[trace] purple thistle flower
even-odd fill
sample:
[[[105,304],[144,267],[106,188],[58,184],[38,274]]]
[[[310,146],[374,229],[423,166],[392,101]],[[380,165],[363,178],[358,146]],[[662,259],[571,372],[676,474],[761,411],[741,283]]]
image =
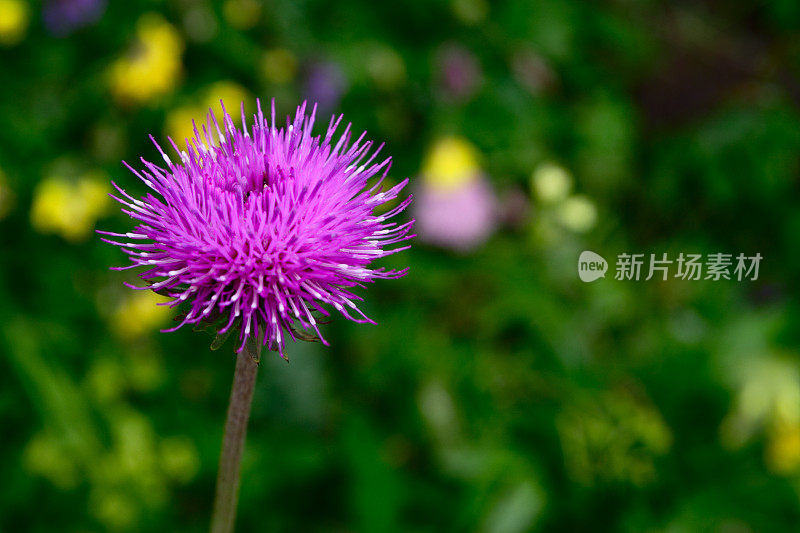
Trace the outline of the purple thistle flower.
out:
[[[276,128],[274,101],[271,122],[266,122],[259,103],[252,127],[248,132],[242,104],[242,129],[236,129],[229,114],[223,109],[223,133],[214,114],[200,133],[195,123],[193,140],[186,140],[187,151],[182,151],[169,139],[182,162],[175,164],[153,140],[166,163],[166,169],[141,159],[146,170],[140,172],[124,164],[153,191],[137,201],[116,184],[124,212],[140,222],[133,232],[121,234],[100,232],[133,242],[104,241],[121,246],[133,264],[116,270],[145,266],[149,269],[139,274],[149,288],[175,298],[166,305],[175,306],[187,300],[191,307],[177,327],[163,331],[174,331],[184,325],[219,320],[221,336],[237,324],[241,350],[250,338],[282,353],[287,334],[293,339],[306,337],[294,328],[313,329],[325,345],[313,312],[329,316],[322,304],[328,304],[352,321],[375,323],[362,313],[354,301],[363,300],[349,290],[375,280],[401,277],[408,271],[369,267],[374,260],[408,248],[386,248],[408,239],[414,220],[403,223],[390,221],[412,201],[410,195],[386,213],[376,214],[376,208],[398,197],[408,179],[385,191],[379,189],[391,165],[391,157],[373,164],[382,146],[372,151],[373,141],[364,142],[365,131],[351,145],[351,124],[336,141],[333,136],[343,117],[332,117],[324,137],[311,135],[317,107],[307,116],[305,103],[297,109],[293,123],[287,118],[286,128]],[[380,178],[369,188],[367,180],[380,173]]]

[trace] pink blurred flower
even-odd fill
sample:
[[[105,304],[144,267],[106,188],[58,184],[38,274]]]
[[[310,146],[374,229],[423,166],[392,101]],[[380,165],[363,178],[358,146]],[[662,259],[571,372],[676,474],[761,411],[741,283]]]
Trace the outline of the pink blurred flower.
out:
[[[463,252],[471,251],[486,241],[495,229],[497,222],[497,204],[494,193],[487,179],[482,175],[477,175],[455,188],[442,189],[423,181],[415,196],[414,213],[416,220],[416,228],[420,239],[435,245]]]

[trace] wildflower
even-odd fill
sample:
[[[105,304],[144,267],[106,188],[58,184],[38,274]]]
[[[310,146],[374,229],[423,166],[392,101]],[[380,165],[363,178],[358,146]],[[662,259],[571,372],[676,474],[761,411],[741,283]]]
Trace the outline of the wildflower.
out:
[[[83,27],[88,26],[98,21],[102,16],[106,8],[106,0],[50,0],[44,5],[43,16],[45,25],[49,32],[56,36],[65,36]]]
[[[556,204],[564,201],[569,194],[572,188],[572,177],[561,167],[551,163],[545,163],[538,166],[531,176],[531,185],[536,195],[542,202],[550,204]]]
[[[164,126],[164,131],[167,136],[175,140],[179,143],[183,142],[182,140],[192,138],[194,130],[192,124],[196,121],[201,121],[204,114],[203,108],[198,105],[193,105],[183,105],[172,109],[167,113]]]
[[[136,30],[137,43],[128,56],[120,58],[110,68],[110,87],[115,99],[124,104],[148,102],[166,94],[174,88],[181,74],[181,55],[184,45],[176,29],[157,15],[147,14],[139,19]]]
[[[337,107],[348,86],[348,82],[344,72],[338,63],[331,61],[318,61],[311,64],[307,67],[303,92],[307,100],[317,102],[320,109],[327,111]]]
[[[779,356],[771,354],[736,363],[733,378],[736,383],[733,408],[724,419],[720,429],[720,435],[723,445],[731,449],[737,449],[743,446],[761,429],[766,429],[771,441],[777,442],[789,437],[791,428],[800,427],[800,370],[794,362]],[[788,453],[791,447],[781,449],[777,455]]]
[[[407,248],[385,248],[408,239],[413,221],[400,224],[390,220],[410,203],[410,196],[385,214],[375,215],[373,210],[398,196],[408,180],[380,193],[381,180],[369,189],[366,181],[380,172],[385,178],[391,158],[372,163],[380,150],[372,151],[373,143],[361,136],[351,145],[350,124],[338,140],[332,139],[343,117],[332,117],[324,137],[311,137],[317,108],[307,115],[304,103],[285,128],[277,129],[273,103],[271,123],[266,120],[259,105],[251,129],[247,128],[242,104],[242,129],[235,129],[231,116],[223,110],[222,128],[212,113],[212,123],[198,131],[176,164],[158,147],[166,163],[166,169],[142,159],[146,171],[132,170],[153,192],[137,200],[115,184],[126,213],[141,222],[132,233],[106,234],[131,240],[126,242],[106,241],[121,246],[134,264],[121,268],[148,267],[139,277],[151,284],[145,287],[172,297],[171,307],[186,301],[191,307],[175,330],[186,324],[214,321],[219,335],[238,327],[241,353],[248,338],[283,353],[286,336],[307,338],[294,327],[311,328],[324,343],[313,311],[329,316],[323,304],[329,305],[351,321],[374,323],[361,312],[354,300],[362,300],[349,289],[375,280],[400,277],[407,272],[369,267],[374,260]],[[212,134],[220,141],[215,146]]]
[[[480,171],[477,151],[471,143],[459,137],[448,137],[439,140],[435,143],[426,158],[421,172],[425,180],[431,187],[442,190],[457,188],[473,179]]]
[[[588,197],[581,195],[573,195],[565,200],[559,207],[556,213],[558,220],[563,226],[572,231],[578,233],[584,233],[592,229],[595,225],[597,221],[597,210],[595,205]]]
[[[30,12],[27,2],[20,0],[0,0],[0,45],[12,46],[20,42],[24,37],[27,29],[30,16]]]
[[[495,228],[498,216],[498,207],[494,192],[477,163],[477,152],[471,144],[461,138],[445,138],[436,143],[423,166],[415,211],[420,237],[433,244],[463,252],[473,249],[486,240]]]
[[[800,425],[794,424],[773,424],[767,434],[768,437],[765,449],[765,461],[769,469],[773,472],[779,474],[790,474],[796,472],[800,466]]]
[[[489,11],[489,3],[485,0],[452,0],[451,7],[456,18],[466,25],[471,26],[477,25],[485,20]]]
[[[297,58],[290,50],[282,48],[275,48],[266,51],[261,62],[261,72],[264,78],[271,83],[278,84],[284,84],[290,82],[295,76],[297,69]]]
[[[252,28],[259,22],[261,15],[262,4],[255,0],[227,0],[223,5],[223,14],[228,23],[233,27],[240,30],[246,30]]]
[[[366,66],[367,72],[377,86],[384,90],[389,90],[394,89],[402,85],[406,79],[406,67],[401,55],[391,47],[383,45],[376,45],[367,53],[366,62]]]
[[[446,98],[457,101],[467,101],[474,95],[483,83],[483,76],[480,64],[472,52],[459,44],[450,44],[442,47],[437,53],[435,62],[438,88]]]
[[[111,318],[111,325],[116,334],[122,339],[129,340],[141,337],[165,322],[170,314],[170,310],[162,305],[172,300],[164,296],[150,292],[139,292],[124,301],[119,305]]]
[[[109,206],[107,181],[96,175],[86,174],[75,183],[59,177],[46,178],[36,189],[31,212],[31,222],[35,229],[43,233],[57,233],[66,239],[75,242],[83,240],[91,234],[96,220],[106,212]]]
[[[564,168],[552,163],[543,163],[536,168],[532,174],[530,184],[535,195],[545,207],[552,208],[550,212],[553,217],[563,228],[576,233],[584,233],[590,231],[597,223],[597,209],[594,202],[585,195],[571,194],[573,183],[572,177]]]
[[[190,2],[183,11],[181,19],[183,32],[188,40],[197,43],[207,43],[217,36],[219,29],[219,25],[216,14],[210,5],[205,2]]]
[[[427,188],[423,185],[420,189],[415,207],[415,217],[417,218],[420,237],[433,244],[463,252],[470,251],[485,241],[492,232],[496,224],[496,205],[494,194],[487,181],[481,176],[454,191],[443,191]]]
[[[198,104],[191,104],[175,108],[169,112],[166,118],[165,130],[166,134],[180,144],[194,135],[193,122],[203,122],[206,115],[206,110],[211,109],[215,112],[221,111],[220,102],[235,105],[240,102],[249,100],[250,94],[246,89],[234,81],[222,80],[212,84],[203,91],[202,101]]]

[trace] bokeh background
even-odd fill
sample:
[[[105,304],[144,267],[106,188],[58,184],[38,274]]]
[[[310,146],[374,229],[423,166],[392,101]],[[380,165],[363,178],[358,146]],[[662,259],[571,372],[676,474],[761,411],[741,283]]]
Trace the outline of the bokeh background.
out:
[[[289,364],[270,353],[261,365],[243,468],[238,531],[479,531],[493,533],[536,531],[791,531],[800,525],[800,237],[800,4],[793,0],[744,1],[408,0],[402,2],[210,0],[129,1],[78,0],[0,1],[0,531],[205,531],[209,521],[221,434],[234,363],[231,344],[213,353],[203,332],[158,333],[173,320],[155,296],[123,287],[136,276],[107,269],[124,263],[123,253],[99,241],[93,229],[125,230],[131,223],[107,197],[111,178],[136,195],[146,190],[120,163],[160,157],[147,137],[184,139],[191,124],[222,99],[232,108],[274,98],[282,116],[306,97],[319,103],[323,116],[340,112],[393,155],[392,182],[411,176],[418,236],[413,249],[385,260],[385,266],[410,267],[408,277],[368,287],[364,308],[379,326],[354,325],[340,318],[324,328],[332,347],[306,343],[288,346]],[[613,264],[618,253],[759,253],[764,257],[757,281],[578,281],[575,263],[582,249],[596,250]]]

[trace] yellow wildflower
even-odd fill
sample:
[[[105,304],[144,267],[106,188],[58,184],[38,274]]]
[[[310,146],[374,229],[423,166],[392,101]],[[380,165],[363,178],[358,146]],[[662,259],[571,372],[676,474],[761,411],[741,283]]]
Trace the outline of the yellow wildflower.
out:
[[[798,470],[800,466],[800,426],[796,424],[790,425],[783,424],[777,425],[769,431],[767,446],[765,450],[765,461],[769,469],[775,473],[780,474],[787,474]]]
[[[198,129],[202,136],[202,127],[207,121],[208,110],[212,109],[218,119],[222,113],[220,99],[224,102],[226,108],[233,118],[237,117],[241,104],[245,102],[245,113],[251,111],[251,97],[249,91],[237,83],[229,80],[224,80],[213,83],[204,90],[201,104],[190,104],[172,109],[166,116],[165,133],[174,140],[179,147],[184,145],[184,139],[192,139],[194,135],[194,126],[192,122],[196,122]],[[216,140],[216,134],[211,136],[212,145]]]
[[[75,183],[59,177],[52,177],[42,181],[35,191],[31,213],[31,222],[35,229],[43,233],[56,233],[73,242],[84,240],[91,234],[97,219],[107,211],[110,205],[108,181],[104,177],[94,174],[86,174]]]
[[[27,2],[19,0],[0,0],[0,45],[11,46],[20,42],[24,37],[27,29],[30,16],[30,10]]]
[[[138,19],[136,31],[136,45],[128,56],[120,58],[111,66],[110,75],[111,90],[115,98],[122,104],[149,102],[168,93],[175,87],[181,74],[181,56],[184,44],[177,30],[158,15],[147,14]]]
[[[423,177],[431,187],[442,189],[450,189],[457,188],[475,179],[480,171],[478,160],[479,156],[475,147],[463,138],[455,137],[447,137],[437,141],[426,157],[422,170]]]
[[[220,104],[221,99],[224,103],[226,108],[232,117],[236,117],[242,103],[244,102],[246,110],[249,108],[250,95],[249,91],[237,83],[229,80],[222,80],[212,84],[206,89],[205,94],[204,107],[213,109],[216,115],[221,115],[222,111]]]
[[[135,292],[119,305],[112,317],[112,328],[118,336],[124,339],[133,339],[141,336],[163,325],[168,317],[172,315],[172,311],[168,306],[156,304],[167,302],[172,299],[158,294],[148,290],[140,290]]]
[[[192,139],[194,136],[194,127],[193,120],[197,123],[198,130],[202,135],[202,125],[205,124],[205,115],[206,111],[202,107],[189,105],[175,108],[169,111],[166,117],[165,130],[166,135],[173,139],[178,147],[183,147],[186,139]]]

